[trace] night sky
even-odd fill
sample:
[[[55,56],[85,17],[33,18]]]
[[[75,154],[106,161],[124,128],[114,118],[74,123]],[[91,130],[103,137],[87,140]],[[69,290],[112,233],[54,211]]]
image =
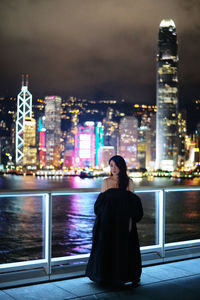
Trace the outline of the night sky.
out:
[[[65,98],[69,96],[92,99],[125,99],[131,103],[156,104],[156,56],[159,25],[162,19],[173,19],[176,25],[179,45],[179,99],[180,105],[189,104],[192,100],[200,97],[200,4],[200,0],[84,0],[0,0],[0,52],[0,96],[17,95],[21,87],[21,72],[29,73],[30,78],[29,89],[34,98],[52,94],[60,95]]]

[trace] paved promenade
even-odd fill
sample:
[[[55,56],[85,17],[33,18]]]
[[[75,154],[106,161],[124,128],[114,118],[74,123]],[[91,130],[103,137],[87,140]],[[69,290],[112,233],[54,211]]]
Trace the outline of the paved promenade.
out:
[[[123,288],[103,288],[95,284],[85,277],[51,282],[6,289],[0,290],[0,300],[11,300],[15,299],[20,300],[32,300],[45,300],[50,299],[54,300],[73,299],[86,299],[91,300],[98,299],[105,300],[110,299],[115,300],[138,299],[145,300],[149,299],[156,300],[200,300],[200,258],[147,267],[144,266],[141,281],[141,285],[135,289],[129,285]]]

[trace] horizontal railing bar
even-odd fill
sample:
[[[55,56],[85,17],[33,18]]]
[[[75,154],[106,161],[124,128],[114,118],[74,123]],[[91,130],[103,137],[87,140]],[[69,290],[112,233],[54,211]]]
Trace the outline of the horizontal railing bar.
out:
[[[178,242],[166,243],[165,246],[166,249],[171,249],[182,248],[183,246],[186,247],[200,246],[200,239],[195,239],[197,240],[191,240]]]
[[[7,271],[12,270],[19,269],[19,267],[27,268],[34,267],[36,268],[45,266],[47,262],[47,260],[45,259],[40,259],[36,260],[33,260],[25,261],[10,263],[6,263],[0,264],[0,270],[1,272],[5,270]]]
[[[67,195],[75,195],[78,193],[76,192],[65,192],[61,191],[63,192],[50,193],[52,194],[52,196]],[[91,191],[89,192],[87,191],[82,193],[81,191],[81,194],[92,194],[90,193],[95,194],[99,193],[99,191]]]
[[[75,255],[71,256],[61,257],[52,258],[51,261],[52,265],[56,265],[60,263],[74,262],[83,261],[83,260],[85,261],[89,258],[90,254],[88,253],[89,254]]]
[[[88,253],[89,254],[75,255],[63,257],[60,257],[52,258],[51,263],[52,261],[52,265],[55,265],[59,263],[68,262],[73,262],[77,261],[86,260],[88,259],[90,254]],[[157,250],[161,249],[161,246],[159,245],[153,245],[151,246],[146,246],[140,247],[141,253],[148,253]]]
[[[78,193],[99,192],[100,190],[100,188],[85,188],[83,189],[79,188],[73,189],[75,188],[61,188],[63,189],[57,188],[58,189],[54,188],[56,189],[32,189],[26,190],[28,189],[14,190],[4,190],[0,191],[0,195],[10,195],[17,194],[15,195],[24,194],[42,194],[47,194],[52,193],[50,194],[61,193]]]
[[[170,188],[165,188],[164,191],[166,192],[170,192],[173,191],[171,192],[176,191],[194,191],[194,190],[196,191],[200,190],[200,187],[195,187],[197,186],[193,187],[180,187],[176,188],[178,187]]]
[[[89,253],[87,254],[81,254],[68,256],[64,257],[60,257],[52,258],[52,262],[54,263],[66,261],[74,261],[83,259],[88,258],[90,254]],[[150,246],[146,246],[140,247],[141,252],[144,253],[146,251],[159,249],[162,247],[159,245],[152,245]]]
[[[147,190],[143,189],[141,190],[135,189],[134,192],[137,193],[145,193],[150,192],[148,193],[155,192],[159,192],[163,190],[164,189],[160,189],[156,188],[157,189],[145,189]]]
[[[49,193],[52,193],[52,195],[55,195],[59,193],[71,193],[75,194],[80,193],[85,193],[100,192],[100,188],[55,188],[53,189],[32,189],[26,190],[28,189],[6,190],[1,190],[0,192],[0,196],[3,195],[11,195],[15,194],[17,195],[21,194],[28,195],[32,194],[34,195],[36,194],[41,195]],[[134,188],[134,192],[143,192],[141,191],[147,192],[151,192],[163,190],[166,192],[173,191],[185,191],[200,190],[200,186],[159,186],[155,187],[149,186],[144,186],[142,187],[136,187]]]
[[[149,246],[144,246],[140,247],[141,252],[144,253],[147,251],[152,250],[156,250],[161,248],[161,245],[153,245]]]
[[[0,192],[0,196],[1,198],[4,197],[16,197],[14,196],[22,197],[29,196],[29,197],[33,196],[42,197],[48,193],[40,193],[42,192],[38,193],[37,192],[33,193],[25,193],[19,192],[21,193],[10,193],[6,194],[8,193],[3,194],[3,193],[1,194]]]
[[[76,254],[78,255],[74,254],[76,255],[66,256],[60,257],[56,257],[52,258],[52,261],[56,261],[60,260],[58,261],[63,260],[70,260],[70,258],[73,259],[80,259],[89,257],[89,254]]]

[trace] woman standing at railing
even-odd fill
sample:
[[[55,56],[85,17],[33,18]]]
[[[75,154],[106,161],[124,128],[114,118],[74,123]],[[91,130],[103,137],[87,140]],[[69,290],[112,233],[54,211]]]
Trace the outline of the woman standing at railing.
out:
[[[92,248],[86,271],[86,275],[93,281],[103,284],[109,284],[120,285],[131,281],[134,286],[137,286],[140,280],[141,272],[141,257],[138,237],[136,223],[140,221],[143,215],[142,205],[139,197],[133,193],[133,182],[127,175],[127,167],[124,159],[121,156],[117,155],[112,157],[109,161],[111,176],[103,180],[101,193],[99,195],[95,203],[94,208],[96,218],[93,230]]]

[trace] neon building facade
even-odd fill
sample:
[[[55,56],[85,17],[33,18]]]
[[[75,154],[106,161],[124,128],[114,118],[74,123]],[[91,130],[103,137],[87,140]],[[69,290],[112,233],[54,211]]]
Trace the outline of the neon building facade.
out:
[[[48,96],[44,98],[46,103],[45,108],[45,115],[46,141],[46,167],[59,168],[60,166],[61,144],[60,142],[61,136],[61,101],[62,101],[61,97],[55,96]]]
[[[178,154],[177,120],[178,112],[178,47],[177,43],[176,28],[175,24],[173,20],[162,20],[160,24],[158,45],[157,58],[157,108],[156,131],[156,169],[170,170],[174,170],[177,164]]]
[[[23,165],[24,149],[24,142],[25,122],[25,117],[32,118],[32,96],[30,92],[28,90],[28,73],[24,78],[24,73],[22,76],[22,85],[21,90],[17,97],[17,109],[16,130],[15,151],[15,159],[16,165]]]
[[[86,122],[85,121],[84,126],[78,126],[75,136],[75,147],[72,160],[73,162],[73,166],[77,168],[94,167],[95,165],[95,127],[94,122]]]
[[[103,134],[103,127],[101,122],[97,122],[95,129],[95,151],[96,149],[95,158],[95,165],[98,167],[100,167],[102,162],[102,158],[103,142],[104,137]]]
[[[41,169],[45,167],[46,167],[46,135],[45,137],[46,133],[45,122],[45,117],[40,117],[42,118],[39,118],[38,124],[39,142],[39,165]]]

